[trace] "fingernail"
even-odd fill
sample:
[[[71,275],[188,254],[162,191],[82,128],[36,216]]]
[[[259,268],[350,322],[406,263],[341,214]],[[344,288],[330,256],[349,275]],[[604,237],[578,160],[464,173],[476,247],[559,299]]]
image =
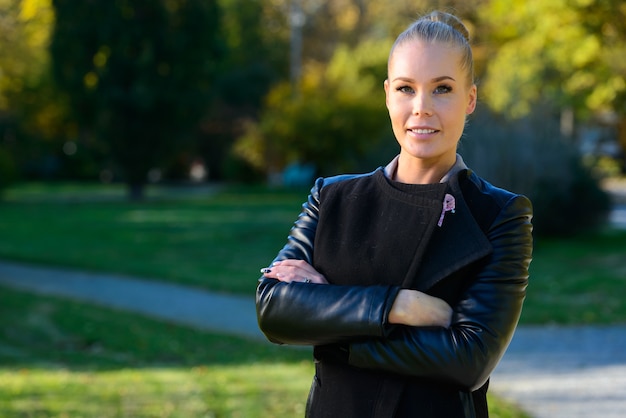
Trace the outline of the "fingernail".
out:
[[[262,268],[261,267],[260,272],[265,274],[266,273],[270,273],[271,271],[271,269],[269,268]]]

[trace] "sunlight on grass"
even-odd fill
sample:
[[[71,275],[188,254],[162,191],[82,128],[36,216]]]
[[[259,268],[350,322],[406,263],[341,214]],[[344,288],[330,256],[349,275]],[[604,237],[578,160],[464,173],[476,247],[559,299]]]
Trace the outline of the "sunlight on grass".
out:
[[[256,364],[236,366],[200,366],[189,369],[181,368],[170,368],[127,369],[111,371],[83,371],[28,369],[15,370],[7,369],[0,370],[0,409],[6,418],[39,416],[99,418],[114,417],[243,417],[290,417],[303,416],[306,398],[312,375],[312,364],[303,362],[299,364]]]
[[[127,313],[54,297],[35,295],[0,287],[0,418],[158,418],[255,417],[263,418],[302,417],[314,369],[310,349],[282,347],[258,341],[203,332]],[[519,409],[490,396],[490,413],[492,418],[517,418],[523,416]]]
[[[95,418],[129,417],[138,418],[158,417],[165,418],[222,417],[302,417],[313,371],[312,362],[303,362],[296,364],[257,364],[233,366],[201,366],[190,368],[167,368],[127,369],[111,371],[82,371],[31,369],[0,369],[0,410],[5,418],[30,417],[72,417]],[[527,417],[522,412],[508,404],[490,396],[490,417],[495,418],[518,418]]]

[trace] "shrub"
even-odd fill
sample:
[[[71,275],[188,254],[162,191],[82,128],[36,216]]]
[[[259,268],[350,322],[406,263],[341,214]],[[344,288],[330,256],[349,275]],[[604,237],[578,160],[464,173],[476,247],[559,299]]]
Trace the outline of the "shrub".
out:
[[[296,90],[288,83],[276,84],[268,94],[258,121],[245,123],[243,134],[237,140],[233,148],[234,154],[256,169],[270,175],[281,172],[291,164],[311,164],[315,166],[318,175],[329,175],[356,170],[361,159],[376,145],[381,133],[388,129],[389,121],[385,108],[383,90],[380,83],[385,73],[389,41],[363,42],[354,51],[346,47],[338,48],[328,66],[309,62],[303,69],[303,74]]]
[[[610,205],[609,195],[600,188],[598,179],[593,176],[590,169],[584,165],[574,143],[561,136],[556,118],[538,113],[518,121],[504,121],[483,111],[472,118],[460,147],[460,151],[469,166],[482,176],[497,185],[528,196],[532,200],[535,214],[534,223],[536,234],[549,235],[568,235],[599,226],[605,221]]]

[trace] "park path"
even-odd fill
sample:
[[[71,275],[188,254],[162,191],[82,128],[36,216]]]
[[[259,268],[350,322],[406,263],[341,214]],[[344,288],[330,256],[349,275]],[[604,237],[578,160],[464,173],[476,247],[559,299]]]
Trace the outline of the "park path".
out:
[[[626,325],[607,327],[520,327],[502,361],[492,376],[491,391],[516,403],[537,418],[626,418]],[[265,341],[257,326],[254,298],[211,293],[203,290],[150,280],[143,280],[117,275],[107,275],[55,268],[30,266],[17,263],[0,261],[0,285],[42,294],[64,297],[141,314],[158,319],[204,330],[237,335]]]

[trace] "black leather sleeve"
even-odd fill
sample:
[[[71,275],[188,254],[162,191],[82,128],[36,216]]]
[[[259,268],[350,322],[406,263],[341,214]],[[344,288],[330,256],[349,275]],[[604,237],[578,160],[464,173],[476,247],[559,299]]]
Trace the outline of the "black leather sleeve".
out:
[[[360,337],[383,337],[385,333],[384,323],[395,297],[396,291],[388,286],[346,286],[293,283],[285,283],[270,279],[264,279],[260,282],[257,294],[257,309],[259,326],[269,340],[275,343],[298,345],[318,345],[348,342]]]
[[[417,376],[435,378],[453,382],[473,390],[484,384],[508,347],[519,319],[528,281],[528,270],[532,255],[532,210],[530,201],[522,196],[513,196],[503,207],[487,233],[494,250],[477,276],[463,295],[459,303],[455,307],[451,327],[447,329],[434,327],[430,328],[399,327],[387,338],[374,338],[350,344],[349,363],[354,366]]]
[[[304,345],[320,345],[353,341],[359,337],[383,337],[388,327],[385,326],[389,312],[400,287],[378,286],[348,286],[326,285],[281,282],[273,279],[261,278],[257,288],[256,299],[257,317],[260,329],[270,341],[281,344]],[[312,263],[314,241],[319,213],[319,195],[325,181],[339,181],[345,176],[339,176],[332,179],[318,179],[312,189],[307,201],[303,205],[302,211],[290,232],[287,243],[274,260],[299,259]]]

